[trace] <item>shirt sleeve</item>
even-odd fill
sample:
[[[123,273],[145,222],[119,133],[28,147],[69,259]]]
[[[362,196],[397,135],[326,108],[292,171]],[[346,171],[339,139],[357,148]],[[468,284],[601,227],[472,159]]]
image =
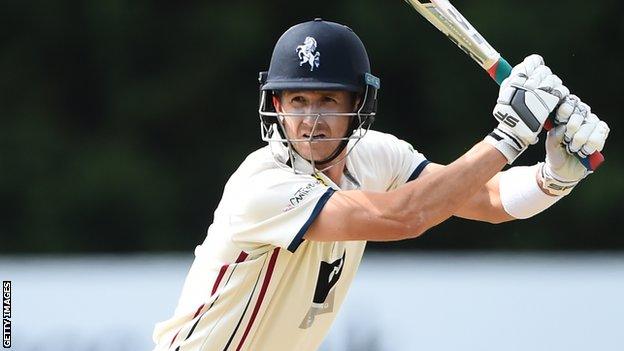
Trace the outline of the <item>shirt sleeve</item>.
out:
[[[389,134],[371,131],[365,138],[371,137],[367,144],[367,153],[371,159],[368,163],[373,168],[376,175],[383,182],[384,190],[389,191],[417,178],[428,164],[430,163],[423,154],[419,152],[409,143]]]
[[[251,178],[244,187],[245,188],[237,202],[237,209],[232,211],[229,226],[233,242],[245,250],[254,250],[265,245],[280,247],[295,252],[303,240],[304,235],[314,220],[332,195],[334,190],[311,176],[307,175],[296,175],[283,170],[269,170]]]

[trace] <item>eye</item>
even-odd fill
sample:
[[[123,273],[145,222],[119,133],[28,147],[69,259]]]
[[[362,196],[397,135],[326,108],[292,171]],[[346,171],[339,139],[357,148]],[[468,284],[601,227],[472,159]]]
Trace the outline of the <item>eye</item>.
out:
[[[292,104],[301,104],[305,103],[306,100],[305,99],[303,96],[296,96],[292,97],[291,100],[290,100]]]
[[[336,99],[330,96],[324,96],[323,98],[323,102],[328,103],[338,103]]]

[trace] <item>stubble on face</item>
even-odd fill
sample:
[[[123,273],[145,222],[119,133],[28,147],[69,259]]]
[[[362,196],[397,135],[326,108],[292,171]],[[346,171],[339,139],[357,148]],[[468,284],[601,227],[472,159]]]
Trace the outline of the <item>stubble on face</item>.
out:
[[[283,123],[286,132],[290,140],[306,140],[292,142],[293,148],[303,157],[309,160],[320,161],[329,158],[340,144],[342,140],[326,140],[346,137],[345,136],[350,125],[351,116],[332,115],[332,113],[349,113],[354,111],[355,101],[352,93],[344,91],[283,91],[274,103],[278,111],[284,114]],[[306,116],[296,116],[288,115],[289,113],[306,114]]]

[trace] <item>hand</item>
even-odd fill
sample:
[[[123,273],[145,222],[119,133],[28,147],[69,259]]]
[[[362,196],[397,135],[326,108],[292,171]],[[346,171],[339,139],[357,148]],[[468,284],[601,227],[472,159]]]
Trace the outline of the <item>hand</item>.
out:
[[[498,100],[493,113],[499,124],[490,135],[485,140],[504,154],[510,164],[530,145],[538,142],[538,136],[548,116],[569,92],[562,82],[545,64],[541,56],[537,55],[527,56],[524,61],[513,68],[509,77],[503,81],[500,88]]]
[[[575,185],[592,172],[584,167],[574,155],[585,158],[597,151],[602,151],[610,130],[607,124],[591,112],[591,108],[574,95],[567,96],[556,111],[555,120],[556,127],[548,132],[546,143],[546,161],[541,167],[542,187],[553,195],[568,195]]]

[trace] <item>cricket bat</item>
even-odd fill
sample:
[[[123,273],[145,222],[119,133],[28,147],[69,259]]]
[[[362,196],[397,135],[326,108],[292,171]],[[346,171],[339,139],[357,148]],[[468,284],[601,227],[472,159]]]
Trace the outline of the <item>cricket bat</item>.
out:
[[[412,0],[404,0],[410,5],[475,61],[500,85],[504,79],[510,75],[512,67],[478,32],[461,14],[448,0],[432,0],[428,1]],[[604,159],[603,155],[598,151],[585,158],[575,155],[584,166],[589,170],[595,170],[603,163]],[[554,126],[550,117],[544,125],[544,129],[549,130]]]

